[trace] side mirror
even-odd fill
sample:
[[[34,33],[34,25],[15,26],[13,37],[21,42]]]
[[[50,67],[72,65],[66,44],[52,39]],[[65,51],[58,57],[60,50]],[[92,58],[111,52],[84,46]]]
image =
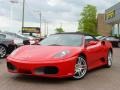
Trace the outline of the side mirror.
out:
[[[96,45],[97,43],[97,41],[92,41],[88,42],[87,46]]]

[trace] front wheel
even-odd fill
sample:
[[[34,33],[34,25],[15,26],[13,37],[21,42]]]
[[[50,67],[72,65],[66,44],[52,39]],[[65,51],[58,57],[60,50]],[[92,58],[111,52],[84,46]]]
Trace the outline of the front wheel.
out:
[[[106,67],[109,68],[112,66],[112,61],[113,59],[111,50],[110,52],[109,50],[107,59],[107,63]]]
[[[75,65],[75,70],[73,78],[77,80],[81,79],[86,75],[87,71],[87,63],[84,57],[83,56],[79,56],[81,57],[78,57],[78,59]]]

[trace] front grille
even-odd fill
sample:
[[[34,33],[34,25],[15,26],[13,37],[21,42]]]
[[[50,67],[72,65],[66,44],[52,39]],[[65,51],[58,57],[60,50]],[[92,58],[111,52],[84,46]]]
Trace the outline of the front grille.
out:
[[[51,66],[53,67],[49,66],[44,68],[44,73],[47,74],[57,74],[58,73],[58,69],[59,68],[55,67]]]
[[[58,68],[54,66],[49,66],[45,67],[42,67],[35,69],[35,74],[41,75],[42,74],[57,74],[58,72]]]

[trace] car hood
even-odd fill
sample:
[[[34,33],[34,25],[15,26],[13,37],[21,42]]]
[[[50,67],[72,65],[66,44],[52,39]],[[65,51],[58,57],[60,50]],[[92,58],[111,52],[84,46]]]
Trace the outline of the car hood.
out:
[[[27,46],[23,46],[19,48],[11,54],[8,58],[10,57],[15,59],[18,60],[28,60],[35,61],[40,60],[38,61],[43,60],[51,60],[55,59],[54,56],[55,55],[58,53],[59,53],[65,50],[69,50],[71,52],[67,55],[65,55],[67,56],[61,59],[63,59],[71,57],[75,55],[78,55],[82,49],[82,47],[74,47],[60,46],[46,46],[34,45],[31,45]]]

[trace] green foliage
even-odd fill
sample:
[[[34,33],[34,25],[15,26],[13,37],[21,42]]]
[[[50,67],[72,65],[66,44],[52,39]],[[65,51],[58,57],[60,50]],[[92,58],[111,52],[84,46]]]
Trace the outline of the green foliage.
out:
[[[96,35],[97,33],[97,24],[96,15],[97,11],[95,6],[89,5],[88,5],[85,7],[84,8],[81,14],[80,13],[81,19],[79,20],[78,31],[86,33],[93,35]]]
[[[56,33],[60,33],[64,32],[63,28],[59,27],[61,28],[57,28],[55,29]]]

